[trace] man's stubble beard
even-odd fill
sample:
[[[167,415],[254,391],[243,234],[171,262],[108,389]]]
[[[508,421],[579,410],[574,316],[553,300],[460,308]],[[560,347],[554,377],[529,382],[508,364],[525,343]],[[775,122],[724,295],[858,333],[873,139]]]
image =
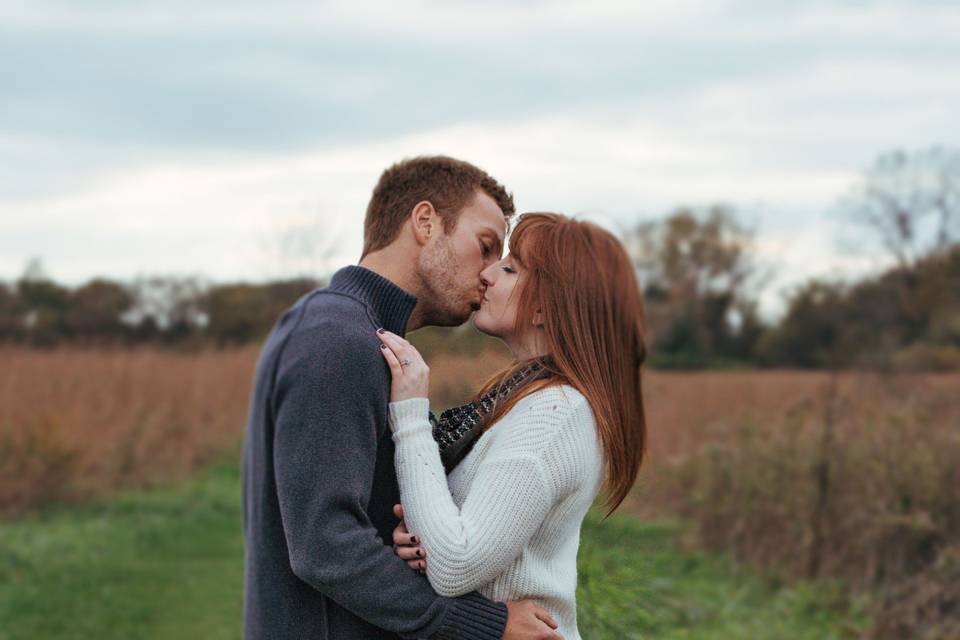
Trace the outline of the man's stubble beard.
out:
[[[416,265],[416,275],[420,283],[420,295],[418,301],[421,306],[424,325],[439,326],[458,326],[467,321],[472,313],[471,302],[466,296],[466,288],[457,279],[457,262],[449,240],[445,236],[437,241],[435,250],[424,250],[419,256]],[[472,287],[469,292],[474,293],[477,287]]]

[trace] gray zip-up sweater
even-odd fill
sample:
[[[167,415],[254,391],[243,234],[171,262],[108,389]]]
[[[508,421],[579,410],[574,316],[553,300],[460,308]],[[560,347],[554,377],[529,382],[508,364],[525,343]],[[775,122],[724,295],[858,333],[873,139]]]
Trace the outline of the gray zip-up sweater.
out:
[[[246,640],[371,640],[409,638],[445,640],[500,640],[506,623],[506,606],[473,593],[456,599],[436,596],[425,577],[416,573],[392,552],[392,530],[398,524],[391,507],[399,501],[393,444],[387,418],[391,378],[374,331],[380,326],[402,336],[416,299],[386,279],[362,267],[352,266],[336,272],[329,287],[311,292],[282,315],[263,348],[257,367],[246,433],[243,467],[245,558],[244,632]]]

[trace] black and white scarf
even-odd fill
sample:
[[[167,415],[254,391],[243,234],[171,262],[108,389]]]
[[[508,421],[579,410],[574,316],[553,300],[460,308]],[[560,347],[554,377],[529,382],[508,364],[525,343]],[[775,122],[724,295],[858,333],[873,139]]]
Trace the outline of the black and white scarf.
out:
[[[432,412],[429,416],[434,439],[438,444],[446,472],[450,473],[456,466],[470,451],[479,437],[483,433],[495,406],[506,400],[519,390],[531,382],[549,376],[550,372],[542,360],[535,360],[515,373],[503,383],[498,385],[475,401],[443,411],[437,419]]]

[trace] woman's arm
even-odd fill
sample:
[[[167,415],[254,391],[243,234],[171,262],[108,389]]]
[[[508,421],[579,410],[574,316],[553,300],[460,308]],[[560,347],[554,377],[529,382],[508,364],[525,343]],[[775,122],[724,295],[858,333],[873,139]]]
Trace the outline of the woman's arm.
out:
[[[529,447],[515,447],[482,462],[461,509],[457,507],[449,491],[438,448],[432,437],[428,414],[428,401],[422,397],[390,404],[390,418],[396,450],[396,464],[405,518],[409,530],[419,536],[427,553],[427,577],[438,594],[451,597],[471,592],[493,580],[510,566],[543,522],[554,501],[554,488],[548,478],[540,452],[551,445],[539,439],[531,442]]]
[[[577,409],[563,398],[552,395],[525,406],[522,429],[498,430],[496,443],[487,450],[461,508],[457,507],[450,494],[438,447],[432,436],[427,397],[429,370],[418,351],[405,340],[389,332],[379,330],[383,354],[392,374],[390,413],[390,423],[396,448],[395,460],[405,519],[410,532],[419,536],[427,554],[427,574],[433,588],[441,595],[450,596],[466,593],[488,583],[508,568],[541,525],[555,500],[583,479],[584,466],[569,463],[583,457],[579,412],[586,404]],[[513,426],[501,423],[496,429]]]

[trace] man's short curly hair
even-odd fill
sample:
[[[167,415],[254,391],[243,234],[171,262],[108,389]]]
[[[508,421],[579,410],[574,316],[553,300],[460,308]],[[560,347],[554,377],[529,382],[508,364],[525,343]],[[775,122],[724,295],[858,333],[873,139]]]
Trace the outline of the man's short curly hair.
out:
[[[469,163],[446,156],[420,156],[398,162],[384,171],[373,191],[365,216],[363,256],[387,246],[394,241],[415,205],[423,201],[430,201],[443,221],[444,231],[449,234],[456,226],[460,211],[471,202],[478,188],[490,196],[502,210],[508,223],[515,210],[512,195],[497,181],[484,171]]]

